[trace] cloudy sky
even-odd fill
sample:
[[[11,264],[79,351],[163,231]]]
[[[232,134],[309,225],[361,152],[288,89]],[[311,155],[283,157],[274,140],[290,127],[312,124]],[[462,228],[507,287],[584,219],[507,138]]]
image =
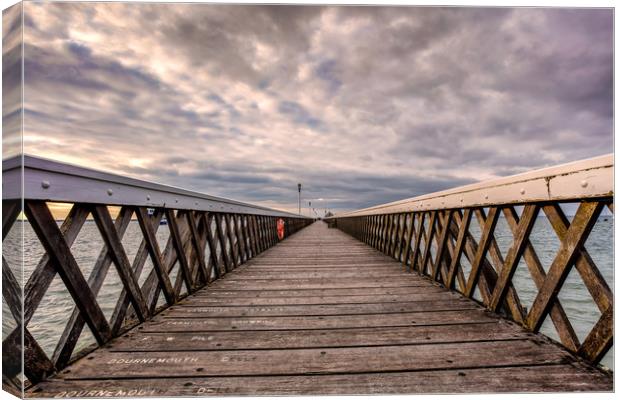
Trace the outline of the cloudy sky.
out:
[[[226,197],[295,211],[298,181],[304,185],[304,197],[320,209],[355,209],[495,177],[612,152],[613,11],[602,9],[510,9],[386,7],[240,6],[187,4],[51,3],[24,3],[25,72],[25,152]],[[19,47],[10,40],[20,26],[9,21],[16,13],[4,12],[5,66],[19,57]],[[18,112],[6,103],[3,112],[4,127],[16,126]],[[5,75],[5,97],[11,93],[10,74]],[[5,156],[13,148],[5,129]]]

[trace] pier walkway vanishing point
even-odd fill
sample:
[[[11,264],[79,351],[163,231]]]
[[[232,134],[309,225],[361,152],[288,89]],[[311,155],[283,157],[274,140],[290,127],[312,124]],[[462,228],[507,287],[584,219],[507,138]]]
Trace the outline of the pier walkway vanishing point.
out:
[[[541,335],[529,333],[522,328],[489,312],[475,302],[431,283],[428,279],[406,272],[394,260],[322,222],[316,222],[297,234],[125,335],[73,364],[54,379],[39,384],[28,394],[54,397],[62,394],[85,397],[106,393],[136,393],[159,396],[214,394],[302,394],[395,393],[607,390],[611,389],[611,376],[586,365]]]
[[[18,394],[23,383],[26,397],[97,397],[304,394],[435,393],[613,391],[613,374],[597,365],[613,346],[613,294],[584,244],[603,211],[613,213],[613,158],[605,156],[338,215],[322,221],[27,156],[22,170],[18,160],[4,164],[3,240],[19,215],[21,192],[10,184],[24,180],[24,213],[46,252],[21,289],[7,259],[3,258],[3,296],[18,326],[3,341],[3,388]],[[42,301],[55,275],[60,277],[76,306],[53,352],[44,351],[31,331],[36,310],[47,305]],[[586,335],[576,333],[558,294],[571,271],[601,314]],[[90,214],[103,241],[99,256],[87,279],[76,261],[72,245]],[[532,230],[542,216],[560,244],[549,266],[538,258]],[[124,288],[110,318],[103,314],[97,294],[113,266]],[[136,217],[142,242],[130,261],[123,234]],[[513,277],[518,267],[529,276],[536,295],[531,303],[522,303],[520,287]],[[71,212],[60,226],[53,220],[48,201],[71,203]],[[500,213],[511,235],[509,248],[501,250],[497,227]],[[90,348],[75,350],[78,338],[87,329],[97,341]],[[155,235],[162,217],[168,221],[166,246],[158,245]],[[557,342],[539,332],[544,321],[557,330]],[[21,339],[23,346],[25,382],[20,382]],[[561,205],[573,203],[575,216],[567,217]],[[108,206],[120,207],[115,222]]]

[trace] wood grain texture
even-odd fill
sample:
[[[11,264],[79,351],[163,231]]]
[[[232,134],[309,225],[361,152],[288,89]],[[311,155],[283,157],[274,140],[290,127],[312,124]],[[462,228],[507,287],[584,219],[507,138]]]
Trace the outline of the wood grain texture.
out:
[[[144,296],[138,283],[138,280],[132,269],[120,238],[111,218],[108,208],[106,206],[98,205],[92,208],[92,214],[102,237],[108,249],[108,253],[116,267],[118,275],[125,289],[129,295],[132,305],[140,321],[147,319],[149,314]]]
[[[74,307],[73,311],[57,344],[52,357],[52,361],[56,364],[56,368],[60,368],[67,364],[76,345],[85,323],[80,314],[79,308]],[[88,283],[95,296],[97,296],[102,286],[109,269],[112,259],[108,253],[108,248],[104,245],[100,252],[94,267],[88,279]],[[123,207],[116,218],[115,225],[119,238],[122,239],[129,224],[132,216],[132,210],[126,207]]]
[[[421,393],[587,391],[612,391],[612,375],[592,367],[542,335],[529,332],[517,324],[486,310],[476,302],[424,277],[403,270],[400,262],[385,256],[340,231],[318,222],[276,246],[264,252],[161,313],[66,368],[53,378],[47,379],[30,389],[28,397],[126,397],[219,395]],[[413,216],[409,226],[404,218],[387,226],[387,220],[369,219],[360,234],[367,234],[370,242],[378,223],[382,223],[383,246],[407,259],[407,251],[387,242],[390,230],[398,241],[425,230],[413,225]],[[258,216],[248,220],[250,230],[261,230],[264,241],[256,240],[253,247],[274,242],[273,220]],[[589,340],[592,347],[606,346],[607,331]],[[444,217],[437,239],[443,244],[449,221]],[[251,239],[247,247],[237,246],[239,253],[253,251]],[[457,249],[446,245],[445,253],[453,254]],[[467,248],[464,234],[459,247]]]
[[[375,373],[319,375],[286,375],[227,377],[200,377],[152,379],[81,380],[77,386],[75,381],[63,380],[50,380],[39,385],[36,392],[27,393],[29,397],[79,398],[98,397],[146,397],[259,395],[338,395],[371,394],[459,393],[568,392],[598,391],[609,386],[608,378],[600,375],[593,375],[582,367],[568,364],[489,369],[483,368]]]
[[[524,210],[519,214],[512,204],[492,204],[487,211],[484,207],[452,209],[444,207],[414,212],[411,218],[418,216],[417,237],[410,239],[406,246],[413,245],[411,263],[413,270],[437,283],[479,301],[490,310],[514,321],[536,333],[548,316],[551,320],[563,345],[575,355],[580,355],[596,365],[613,346],[613,295],[607,282],[586,250],[585,245],[602,209],[606,207],[613,212],[613,198],[606,196],[601,199],[579,199],[579,210],[571,223],[565,215],[559,202],[522,204]],[[602,315],[588,333],[583,343],[579,340],[557,295],[573,265]],[[531,238],[540,208],[561,244],[550,269],[544,269],[530,240],[542,240],[535,235]],[[363,228],[369,218],[387,222],[397,214],[386,213],[378,215],[339,216],[330,223],[363,242],[366,238]],[[521,302],[516,286],[523,290],[523,281],[513,278],[521,261],[525,262],[537,291],[529,311]],[[401,261],[399,252],[393,253],[403,239],[395,235],[381,233],[381,240],[372,245],[388,257]],[[501,231],[495,232],[500,210],[512,234],[511,245],[505,250],[501,250],[499,243],[505,244],[506,238]],[[482,234],[476,229],[469,230],[472,213]],[[306,268],[303,272],[318,272]],[[396,225],[402,226],[399,218]],[[423,221],[429,215],[429,221]]]
[[[25,214],[50,258],[52,264],[61,277],[65,285],[98,343],[105,343],[112,335],[107,321],[77,263],[71,252],[70,247],[47,206],[44,202],[37,202],[26,203]]]

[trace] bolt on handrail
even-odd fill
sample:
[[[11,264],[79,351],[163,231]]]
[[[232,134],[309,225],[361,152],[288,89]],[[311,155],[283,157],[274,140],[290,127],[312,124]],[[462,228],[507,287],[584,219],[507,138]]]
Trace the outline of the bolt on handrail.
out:
[[[613,345],[613,293],[584,244],[606,207],[613,215],[613,155],[608,155],[444,191],[336,215],[326,219],[330,225],[336,227],[398,260],[408,270],[427,277],[438,284],[480,302],[492,311],[500,313],[531,331],[539,332],[544,322],[550,320],[563,346],[573,353],[593,363],[599,363]],[[597,307],[600,317],[582,340],[578,337],[558,295],[572,269],[577,271],[584,288]],[[548,268],[544,268],[533,244],[535,237],[531,235],[539,215],[546,218],[559,243],[559,248]],[[536,292],[529,310],[524,306],[514,277],[520,263],[525,264]],[[500,215],[509,229],[502,236],[513,234],[507,252],[502,253],[496,235]],[[569,220],[562,206],[566,203],[575,203],[575,216]],[[473,228],[475,220],[480,232]]]
[[[175,187],[137,179],[28,155],[12,157],[3,161],[3,200],[16,200],[22,198],[33,200],[42,200],[54,202],[67,202],[98,203],[112,205],[125,205],[155,207],[169,207],[188,210],[238,213],[275,216],[287,216],[293,218],[301,218],[298,214],[281,211]]]
[[[23,212],[45,252],[22,288],[3,253],[3,297],[17,325],[3,341],[3,383],[20,392],[24,384],[33,384],[52,375],[72,362],[167,308],[226,274],[311,223],[313,219],[286,212],[249,204],[31,156],[23,156],[3,161],[3,243],[12,227]],[[28,329],[31,321],[56,276],[61,278],[75,305],[50,358]],[[85,277],[72,249],[89,215],[93,219],[101,239],[101,250],[90,275]],[[111,317],[106,318],[98,301],[98,296],[112,264],[116,270],[122,289]],[[137,220],[141,232],[140,243],[132,261],[123,238],[132,220]],[[70,203],[70,211],[59,227],[47,202]],[[96,341],[96,345],[76,352],[77,344],[86,326]],[[160,248],[156,235],[164,217],[167,223],[168,235],[165,246]],[[121,207],[114,219],[108,206]],[[152,270],[144,271],[147,258],[151,260]],[[29,382],[19,381],[22,372]],[[158,306],[163,295],[164,305]]]
[[[416,211],[438,210],[442,209],[476,207],[503,204],[523,204],[535,202],[556,201],[560,202],[598,198],[613,197],[613,169],[614,165],[613,154],[601,156],[523,173],[507,177],[485,181],[388,203],[378,205],[350,212],[340,213],[325,219],[370,215],[375,215]]]

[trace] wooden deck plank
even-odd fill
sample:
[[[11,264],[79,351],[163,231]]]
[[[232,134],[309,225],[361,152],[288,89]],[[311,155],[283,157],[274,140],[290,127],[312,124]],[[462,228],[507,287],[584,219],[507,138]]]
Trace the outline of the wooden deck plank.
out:
[[[425,278],[404,270],[398,262],[342,233],[319,222],[303,230],[177,304],[71,365],[56,376],[33,387],[27,396],[62,397],[95,397],[230,395],[450,393],[476,392],[611,391],[613,375],[590,366],[545,337],[525,331],[522,327],[485,310],[475,301],[445,289]]]
[[[217,306],[201,305],[191,305],[175,307],[165,313],[165,318],[196,318],[262,316],[315,316],[367,314],[389,314],[413,312],[419,312],[480,309],[480,305],[458,299],[449,299],[432,302],[399,302],[332,304],[314,304],[290,305],[286,304],[267,306],[235,306],[221,305]]]
[[[432,293],[427,293],[384,295],[353,295],[331,296],[312,296],[308,297],[304,296],[254,297],[243,297],[235,298],[227,296],[223,297],[199,298],[194,299],[191,303],[187,302],[183,302],[179,305],[227,305],[231,306],[254,305],[313,304],[357,304],[383,302],[425,302],[458,297],[447,296],[443,293]]]
[[[348,263],[337,264],[333,263],[319,265],[315,264],[307,264],[299,263],[294,266],[290,266],[285,264],[273,264],[269,263],[253,264],[252,261],[240,268],[248,268],[252,265],[251,272],[270,271],[308,271],[306,270],[315,271],[335,270],[334,269],[345,271],[350,270],[362,271],[383,269],[393,271],[395,267],[391,261],[371,263],[366,262]]]
[[[76,362],[68,374],[68,379],[109,379],[113,378],[211,376],[284,375],[295,374],[358,373],[377,372],[418,371],[431,369],[482,368],[565,363],[570,354],[550,344],[539,344],[531,340],[470,342],[435,344],[340,348],[218,351],[188,351],[140,353],[132,352],[104,352]]]
[[[434,286],[428,286],[424,287],[416,286],[403,286],[392,288],[347,288],[325,289],[279,290],[255,290],[223,289],[211,288],[206,291],[201,291],[188,297],[184,302],[192,302],[195,300],[201,300],[219,297],[237,298],[244,297],[256,298],[261,297],[302,297],[325,296],[369,296],[392,295],[402,294],[407,295],[413,295],[423,293],[440,293],[445,294],[445,290]],[[444,294],[443,298],[447,297]]]
[[[255,331],[246,331],[195,333],[188,332],[162,333],[130,333],[119,339],[109,351],[169,351],[253,349],[342,347],[414,344],[523,339],[529,338],[533,335],[504,321],[477,324],[397,327],[360,328],[344,330]]]
[[[416,312],[377,315],[372,314],[325,316],[244,317],[228,318],[216,317],[205,319],[172,319],[159,316],[141,326],[143,332],[174,332],[179,331],[198,332],[216,330],[285,330],[308,329],[343,329],[384,326],[405,326],[455,324],[487,322],[493,317],[483,310],[469,310],[465,312],[458,310],[456,311]]]
[[[447,393],[549,392],[600,391],[609,385],[608,379],[599,374],[594,374],[582,368],[568,364],[520,367],[440,370],[407,372],[321,375],[228,377],[148,379],[114,380],[84,380],[77,385],[75,381],[51,380],[40,384],[36,392],[28,393],[29,397],[52,397],[56,398],[73,397],[151,397],[225,395],[275,395],[382,394]]]
[[[289,280],[279,279],[269,283],[269,280],[253,280],[249,281],[239,280],[228,280],[217,285],[218,288],[230,289],[232,288],[252,290],[260,290],[269,288],[278,290],[295,289],[320,289],[339,288],[343,286],[350,288],[366,288],[370,287],[377,288],[387,288],[409,286],[402,277],[391,281],[375,279],[362,280],[342,279],[338,280],[320,279],[308,280]]]
[[[402,279],[403,274],[393,270],[390,271],[395,273],[388,273],[380,271],[355,271],[351,272],[335,271],[315,271],[293,272],[289,271],[283,274],[283,271],[269,272],[271,271],[245,271],[241,273],[232,273],[229,279],[232,281],[251,280],[290,280],[301,281],[319,279],[328,279],[337,281],[342,280],[366,280],[370,278],[374,278],[390,280],[393,278]],[[420,285],[424,282],[419,282]]]

